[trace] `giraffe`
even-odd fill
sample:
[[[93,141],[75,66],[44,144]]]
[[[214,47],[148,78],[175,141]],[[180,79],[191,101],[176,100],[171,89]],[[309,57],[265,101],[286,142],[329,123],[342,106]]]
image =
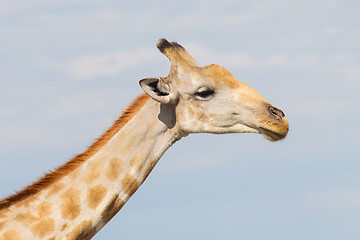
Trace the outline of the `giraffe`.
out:
[[[157,43],[157,47],[171,62],[170,72],[167,77],[147,78],[140,81],[140,86],[146,92],[136,98],[133,102],[104,134],[100,137],[85,151],[22,190],[0,201],[0,240],[45,239],[49,240],[62,239],[91,239],[119,211],[145,180],[166,150],[177,141],[191,133],[257,133],[272,141],[283,139],[287,134],[289,127],[288,121],[283,112],[271,104],[257,92],[246,84],[239,81],[221,66],[215,64],[199,67],[193,57],[178,43],[160,39]]]

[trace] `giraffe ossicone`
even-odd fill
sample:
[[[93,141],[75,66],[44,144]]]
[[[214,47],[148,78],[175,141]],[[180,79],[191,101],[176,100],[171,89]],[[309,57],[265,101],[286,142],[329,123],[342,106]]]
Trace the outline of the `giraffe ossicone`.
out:
[[[156,44],[160,51],[169,58],[171,65],[168,77],[147,78],[140,81],[140,85],[146,94],[139,96],[102,136],[95,141],[84,153],[79,154],[69,161],[22,190],[0,201],[0,240],[16,239],[68,239],[90,239],[119,211],[145,180],[165,151],[175,142],[192,133],[257,133],[272,141],[283,139],[287,134],[289,126],[288,121],[282,111],[272,105],[253,89],[246,84],[237,80],[224,68],[214,64],[200,68],[193,57],[179,44],[162,39]]]

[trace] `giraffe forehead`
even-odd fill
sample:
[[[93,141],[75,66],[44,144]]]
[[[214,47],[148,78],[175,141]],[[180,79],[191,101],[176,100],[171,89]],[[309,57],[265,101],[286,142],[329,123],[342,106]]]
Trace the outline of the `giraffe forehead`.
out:
[[[225,68],[215,64],[213,64],[202,68],[202,73],[206,79],[210,82],[219,86],[228,87],[232,89],[241,87],[244,83],[243,83],[238,80],[227,70]]]
[[[229,71],[222,67],[216,64],[212,64],[201,68],[197,67],[193,67],[191,71],[184,71],[180,72],[175,81],[178,86],[182,86],[186,88],[199,88],[202,86],[209,86],[213,88],[222,88],[235,89],[240,88],[243,86],[247,86],[246,84],[236,79]],[[170,81],[173,79],[169,79]]]

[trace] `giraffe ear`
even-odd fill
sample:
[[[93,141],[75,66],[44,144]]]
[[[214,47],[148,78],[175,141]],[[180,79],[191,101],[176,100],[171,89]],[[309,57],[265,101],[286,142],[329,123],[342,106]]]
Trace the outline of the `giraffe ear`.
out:
[[[142,89],[152,98],[157,101],[161,103],[167,104],[170,103],[174,103],[176,98],[174,93],[173,93],[171,89],[171,85],[169,83],[165,83],[162,79],[163,78],[148,78],[141,80],[139,83]]]

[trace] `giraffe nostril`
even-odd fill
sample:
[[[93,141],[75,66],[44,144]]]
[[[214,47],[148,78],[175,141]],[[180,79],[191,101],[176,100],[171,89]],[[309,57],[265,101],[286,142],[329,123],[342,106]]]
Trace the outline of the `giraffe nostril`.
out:
[[[285,115],[281,110],[276,108],[272,106],[269,106],[268,109],[268,111],[272,117],[276,118],[278,120],[282,120],[283,117],[285,117]]]

